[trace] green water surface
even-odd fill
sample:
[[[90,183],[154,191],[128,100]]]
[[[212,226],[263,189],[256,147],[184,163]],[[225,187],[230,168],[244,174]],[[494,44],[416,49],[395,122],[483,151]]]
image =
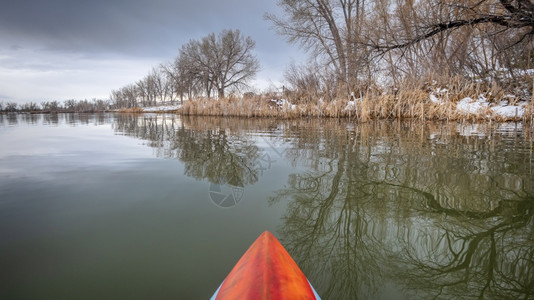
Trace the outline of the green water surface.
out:
[[[264,230],[270,230],[288,250],[323,299],[525,299],[534,297],[534,168],[532,127],[518,123],[478,125],[453,123],[385,122],[357,124],[349,120],[259,120],[188,117],[170,115],[78,114],[50,115],[0,115],[0,299],[208,299],[248,247]]]

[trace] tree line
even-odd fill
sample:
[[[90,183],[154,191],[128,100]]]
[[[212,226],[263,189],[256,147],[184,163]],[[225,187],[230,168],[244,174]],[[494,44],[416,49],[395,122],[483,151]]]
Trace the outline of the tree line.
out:
[[[33,113],[36,112],[47,112],[51,113],[64,112],[102,112],[111,109],[111,102],[108,100],[98,99],[86,100],[77,100],[71,99],[61,102],[56,100],[50,101],[44,101],[39,104],[35,102],[30,102],[22,104],[19,104],[15,102],[0,102],[0,112],[6,113],[21,112]]]
[[[198,40],[191,40],[180,48],[179,54],[173,61],[153,68],[151,72],[141,80],[118,89],[111,92],[111,100],[116,108],[124,108],[150,106],[169,103],[170,104],[181,103],[185,100],[203,97],[211,98],[213,97],[224,98],[229,91],[236,91],[243,87],[247,87],[249,82],[260,69],[259,61],[252,52],[255,47],[255,43],[251,37],[246,37],[238,30],[224,30],[217,34],[212,33]]]

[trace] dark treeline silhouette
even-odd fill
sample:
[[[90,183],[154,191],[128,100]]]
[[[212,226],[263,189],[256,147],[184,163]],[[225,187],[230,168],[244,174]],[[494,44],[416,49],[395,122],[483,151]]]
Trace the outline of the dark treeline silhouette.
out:
[[[103,112],[109,110],[111,106],[109,100],[96,99],[88,100],[77,100],[72,99],[61,102],[56,100],[52,101],[44,101],[39,104],[35,102],[30,102],[22,104],[19,104],[15,102],[0,102],[0,113],[14,113],[18,112],[33,113],[49,113],[72,112]]]

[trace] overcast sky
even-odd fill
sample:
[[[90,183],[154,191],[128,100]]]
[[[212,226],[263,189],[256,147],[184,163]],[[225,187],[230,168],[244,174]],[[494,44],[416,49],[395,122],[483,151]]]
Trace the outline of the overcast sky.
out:
[[[278,13],[276,1],[232,0],[197,0],[193,1],[151,0],[98,0],[86,1],[64,0],[15,0],[3,2],[0,11],[0,101],[14,101],[20,103],[31,101],[104,98],[109,98],[110,91],[141,79],[155,66],[173,60],[178,54],[180,47],[191,39],[198,39],[212,32],[218,32],[224,29],[239,29],[244,35],[252,37],[256,42],[255,52],[262,65],[262,70],[257,76],[255,84],[259,89],[266,89],[270,83],[277,85],[283,80],[283,70],[292,60],[303,61],[304,55],[298,47],[290,45],[270,28],[271,24],[262,19],[265,12]]]

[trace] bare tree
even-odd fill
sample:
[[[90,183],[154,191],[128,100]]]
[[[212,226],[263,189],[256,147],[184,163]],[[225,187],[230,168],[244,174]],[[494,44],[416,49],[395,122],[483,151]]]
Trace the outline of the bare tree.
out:
[[[449,76],[461,75],[471,79],[475,77],[490,80],[505,88],[511,88],[521,96],[525,96],[525,69],[531,68],[534,31],[534,2],[530,0],[495,0],[461,1],[437,0],[426,1],[396,0],[393,4],[386,0],[380,1],[385,4],[378,15],[384,25],[380,26],[369,35],[368,42],[378,53],[380,57],[389,60],[394,76],[405,74],[409,78],[420,78],[432,73]]]
[[[509,41],[509,47],[513,46],[534,35],[534,3],[530,0],[493,0],[471,1],[455,1],[436,0],[428,2],[427,8],[440,12],[439,18],[428,20],[422,23],[413,23],[414,27],[412,31],[414,35],[404,37],[397,43],[386,45],[377,44],[375,47],[387,50],[410,46],[446,31],[469,26],[480,26],[484,24],[496,25],[493,34],[501,33],[507,31],[514,31],[514,38]]]
[[[154,96],[154,101],[156,105],[158,100],[160,103],[164,103],[169,100],[173,100],[173,91],[169,88],[172,83],[168,75],[163,68],[159,67],[152,69],[148,76],[151,78],[152,87],[153,91],[152,92]]]
[[[140,80],[135,83],[136,94],[140,97],[142,107],[143,106],[149,106],[151,101],[151,79],[149,76],[145,76],[144,78]]]
[[[128,85],[123,87],[118,90],[113,90],[111,93],[110,98],[112,102],[116,108],[130,108],[139,106],[139,90],[137,86],[133,84]]]
[[[202,83],[206,93],[206,96],[210,97],[212,90],[216,90],[219,98],[224,98],[227,88],[238,88],[247,84],[248,80],[254,77],[260,67],[258,59],[253,55],[252,51],[255,47],[255,42],[249,37],[244,37],[239,30],[224,30],[217,35],[213,33],[201,39],[200,41],[194,40],[183,46],[180,53],[180,59],[187,63],[184,67],[189,69],[189,72],[195,74],[198,81]]]
[[[57,101],[42,101],[41,104],[42,110],[50,112],[59,112],[62,108],[61,104]]]
[[[297,65],[292,63],[285,69],[284,76],[289,85],[286,91],[296,103],[300,103],[305,102],[309,103],[318,101],[318,99],[333,100],[334,96],[334,92],[336,88],[335,75],[327,68],[322,67],[316,63],[312,63],[305,65]]]
[[[165,64],[161,66],[168,78],[173,89],[173,93],[179,98],[181,103],[183,104],[184,99],[191,100],[195,95],[199,93],[200,87],[199,73],[194,69],[192,64],[185,55],[178,55],[172,63]]]
[[[29,103],[22,104],[19,109],[22,111],[31,112],[38,111],[39,109],[39,107],[37,103],[33,102],[27,102]]]
[[[15,102],[7,102],[5,106],[5,111],[10,112],[15,112],[17,110],[18,104]]]
[[[366,71],[369,64],[369,48],[361,41],[363,37],[367,12],[373,10],[374,5],[372,1],[358,0],[342,0],[338,1],[330,0],[282,0],[277,3],[284,12],[284,18],[266,13],[265,18],[273,23],[275,29],[281,34],[286,36],[289,42],[297,43],[313,53],[315,57],[323,58],[324,65],[330,65],[335,71],[340,85],[355,86],[359,78]]]
[[[186,73],[190,74],[195,81],[202,87],[203,91],[208,99],[211,95],[215,79],[210,67],[212,66],[212,58],[208,55],[207,50],[202,49],[202,43],[196,40],[191,40],[190,42],[182,46],[179,57],[180,67],[184,69]]]
[[[407,82],[417,83],[417,79],[433,75],[476,77],[488,79],[501,84],[505,83],[513,88],[526,80],[518,80],[527,73],[520,71],[530,67],[534,62],[532,54],[534,31],[534,0],[466,0],[462,1],[442,0],[379,0],[373,1],[355,0],[279,0],[278,4],[283,13],[279,15],[266,14],[265,18],[271,22],[279,34],[286,36],[289,42],[295,43],[310,51],[319,62],[332,69],[336,77],[338,90],[346,92],[365,92],[378,80],[388,80],[395,88]],[[503,72],[510,73],[504,77]]]

